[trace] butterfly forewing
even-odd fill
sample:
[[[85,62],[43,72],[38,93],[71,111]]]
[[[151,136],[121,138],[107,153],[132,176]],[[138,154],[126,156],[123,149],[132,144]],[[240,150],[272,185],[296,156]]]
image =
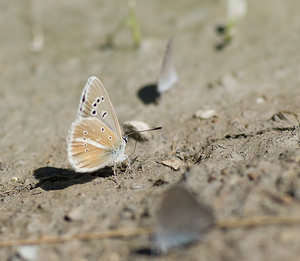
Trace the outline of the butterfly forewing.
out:
[[[70,161],[75,169],[80,172],[93,171],[100,168],[110,164],[111,158],[111,150],[119,147],[122,142],[118,136],[104,123],[96,117],[92,117],[88,118],[80,118],[75,121],[72,125],[69,136],[68,147],[68,152]]]
[[[102,83],[97,77],[94,76],[89,78],[84,88],[81,98],[78,113],[78,118],[83,118],[94,117],[99,119],[105,124],[114,132],[115,132],[121,140],[122,136],[120,126],[115,112],[111,102],[107,93]]]
[[[184,186],[176,185],[169,190],[163,197],[160,207],[157,212],[157,220],[155,230],[155,237],[154,237],[156,246],[160,251],[165,252],[170,248],[187,244],[201,239],[209,229],[213,227],[214,221],[214,214],[211,208],[197,201],[197,200]]]
[[[168,41],[165,51],[161,68],[159,75],[158,82],[158,92],[161,94],[166,91],[170,89],[178,81],[178,77],[173,63],[173,41],[171,37]]]

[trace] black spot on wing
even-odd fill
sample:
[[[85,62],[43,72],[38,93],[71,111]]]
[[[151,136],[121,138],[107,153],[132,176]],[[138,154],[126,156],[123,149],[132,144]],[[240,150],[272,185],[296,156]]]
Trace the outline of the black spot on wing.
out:
[[[101,116],[103,118],[108,114],[106,113],[108,112],[104,111]]]

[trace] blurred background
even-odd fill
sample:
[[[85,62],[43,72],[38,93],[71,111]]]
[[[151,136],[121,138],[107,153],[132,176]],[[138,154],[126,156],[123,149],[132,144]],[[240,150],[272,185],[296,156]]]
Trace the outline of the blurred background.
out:
[[[60,1],[38,0],[8,1],[0,0],[0,187],[2,192],[14,191],[1,208],[6,214],[1,217],[6,226],[6,232],[0,230],[0,238],[13,238],[21,235],[32,236],[39,232],[21,228],[31,221],[37,205],[45,203],[47,211],[40,216],[49,216],[61,225],[53,224],[41,231],[68,231],[73,225],[65,227],[64,215],[73,205],[73,197],[79,193],[95,193],[89,196],[95,200],[91,208],[99,203],[99,191],[103,191],[102,207],[107,211],[100,226],[107,228],[109,222],[119,220],[120,204],[111,210],[111,198],[117,202],[125,195],[133,198],[132,204],[149,204],[142,201],[152,194],[152,183],[159,177],[170,184],[181,179],[182,172],[173,172],[160,167],[153,167],[159,160],[176,156],[187,165],[196,165],[204,158],[212,164],[207,170],[221,175],[220,170],[240,160],[247,163],[258,158],[278,162],[279,154],[285,151],[298,151],[297,134],[281,136],[276,140],[267,139],[270,143],[261,145],[261,140],[257,139],[255,144],[231,144],[226,147],[229,151],[217,146],[204,149],[207,141],[241,133],[253,133],[272,128],[291,128],[298,125],[299,104],[300,62],[299,46],[300,40],[300,2],[296,0],[254,0],[244,1],[208,0],[166,1],[152,0],[121,1],[113,0],[64,0]],[[84,182],[67,181],[66,190],[47,191],[35,186],[37,182],[33,174],[37,169],[48,166],[64,170],[69,168],[66,151],[66,138],[70,125],[76,118],[80,95],[87,79],[93,75],[100,78],[109,94],[121,124],[128,120],[143,120],[151,126],[164,126],[163,133],[154,133],[151,141],[143,145],[138,145],[136,151],[141,161],[134,168],[145,171],[129,177],[119,176],[122,182],[138,182],[150,185],[139,194],[134,194],[126,184],[123,193],[116,192],[114,185],[107,180]],[[165,48],[169,37],[173,37],[174,64],[180,81],[168,92],[164,94],[158,103],[145,104],[137,94],[141,89],[157,82]],[[230,216],[244,202],[233,203],[240,195],[233,193],[234,199],[218,209],[220,216]],[[212,119],[195,119],[194,114],[199,109],[204,110],[213,109],[216,113]],[[207,258],[212,253],[220,253],[220,258],[230,244],[228,237],[226,247],[215,249],[212,243],[205,253]],[[298,245],[293,245],[294,251],[282,250],[281,257],[293,257]],[[216,193],[213,188],[206,197],[210,203],[215,202]],[[73,244],[65,253],[58,245],[60,258],[72,253]],[[34,199],[29,189],[37,190],[43,197]],[[270,256],[274,248],[266,243],[266,255]],[[228,255],[228,259],[232,257],[246,259],[241,253]],[[130,247],[119,242],[124,252],[128,253]],[[10,256],[14,250],[2,251],[3,256]],[[96,215],[92,224],[98,224],[100,213]],[[141,212],[137,206],[138,220],[143,220]],[[128,145],[128,155],[133,149],[134,143]],[[198,192],[199,180],[192,185]],[[198,256],[196,251],[191,253],[191,257]],[[54,253],[50,248],[44,250],[48,253]],[[256,242],[255,236],[248,242]],[[20,203],[21,198],[25,198],[25,203]],[[282,163],[282,169],[289,168]],[[17,195],[17,188],[23,192]],[[99,187],[91,190],[96,183]],[[281,111],[285,117],[277,115]],[[260,249],[256,244],[252,249]],[[271,148],[268,153],[266,147]]]

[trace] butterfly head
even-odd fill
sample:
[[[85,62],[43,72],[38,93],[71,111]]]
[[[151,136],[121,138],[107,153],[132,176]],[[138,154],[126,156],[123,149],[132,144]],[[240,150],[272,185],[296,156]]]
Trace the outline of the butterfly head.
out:
[[[128,140],[128,135],[124,135],[122,138],[124,143],[127,144]]]
[[[145,132],[157,130],[159,130],[163,128],[160,126],[155,128],[143,130],[135,130],[126,134],[127,135],[122,136],[122,138],[125,143],[125,145],[128,141],[128,137],[135,134]]]

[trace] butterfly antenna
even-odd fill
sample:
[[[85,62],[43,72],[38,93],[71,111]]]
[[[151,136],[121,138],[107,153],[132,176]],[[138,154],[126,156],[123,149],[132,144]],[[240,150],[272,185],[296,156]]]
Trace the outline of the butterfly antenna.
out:
[[[162,126],[158,126],[160,127],[156,127],[151,129],[142,130],[138,131],[133,131],[125,135],[126,138],[129,138],[127,137],[136,133],[146,132],[151,131],[159,130],[162,129]]]
[[[129,138],[127,137],[136,133],[151,131],[159,130],[162,129],[162,126],[158,126],[160,127],[157,127],[150,129],[138,131],[134,131],[129,133],[124,136],[126,140]],[[137,145],[137,142],[136,140],[133,152],[130,154],[130,158],[134,153]]]

